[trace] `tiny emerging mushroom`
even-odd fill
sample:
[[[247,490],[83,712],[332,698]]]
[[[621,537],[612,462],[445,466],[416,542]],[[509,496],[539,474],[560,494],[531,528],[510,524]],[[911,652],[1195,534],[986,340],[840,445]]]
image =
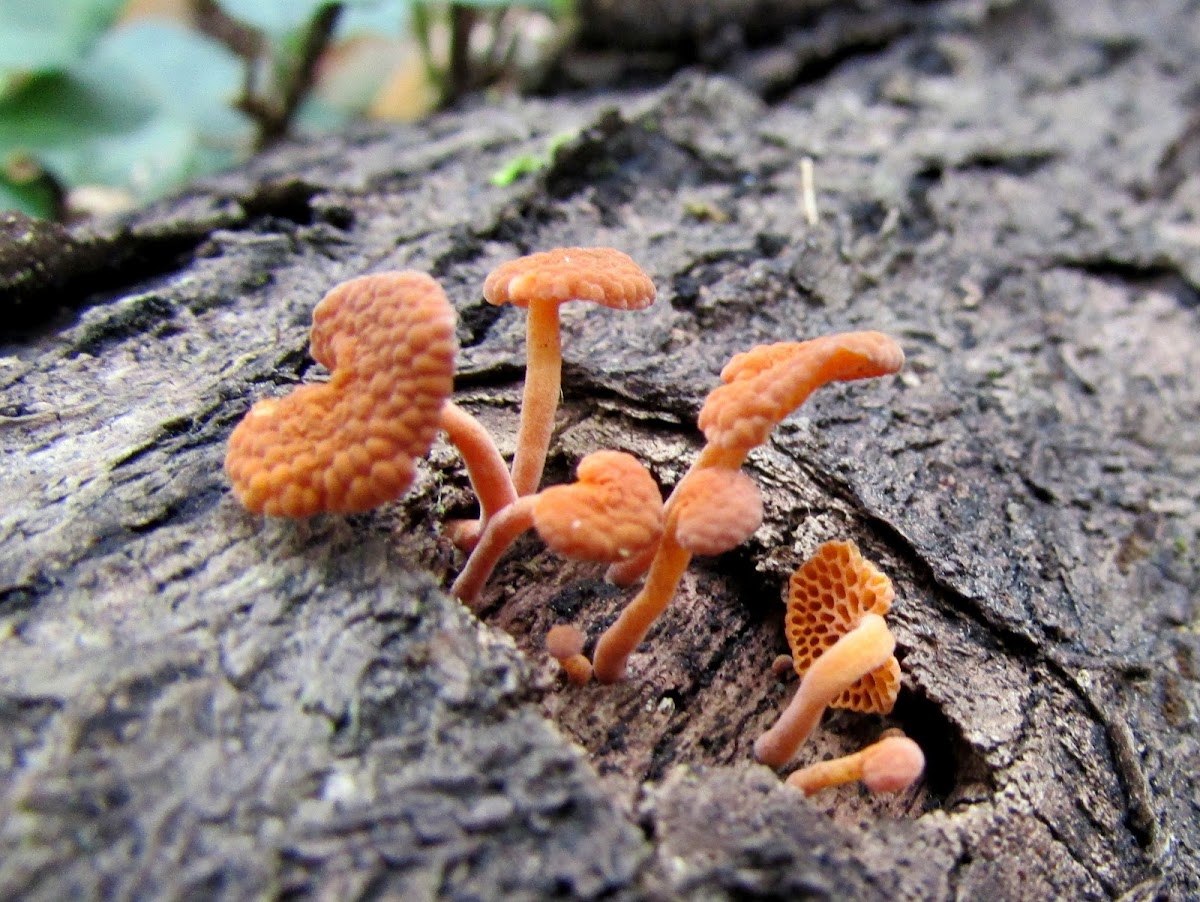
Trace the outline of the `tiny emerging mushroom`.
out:
[[[584,634],[576,627],[568,624],[557,624],[548,631],[545,640],[546,650],[559,664],[566,675],[569,683],[576,686],[588,684],[592,675],[592,664],[583,653],[585,642]]]
[[[618,310],[640,310],[652,304],[657,294],[649,277],[628,255],[608,247],[569,247],[531,254],[498,266],[486,279],[483,291],[486,301],[497,306],[506,303],[527,308],[527,369],[516,449],[512,466],[512,480],[518,495],[528,495],[538,490],[551,435],[560,392],[562,363],[559,306],[570,300],[589,301]]]
[[[469,607],[476,608],[482,589],[505,550],[525,531],[535,527],[545,543],[556,553],[579,560],[610,562],[621,560],[639,551],[643,546],[657,541],[663,527],[663,505],[658,486],[638,460],[625,452],[601,451],[584,456],[577,468],[577,481],[572,484],[552,486],[537,494],[520,497],[496,514],[488,523],[450,592]]]
[[[641,590],[625,608],[615,623],[604,632],[595,649],[593,665],[596,677],[600,682],[611,683],[623,678],[628,658],[669,603],[693,554],[716,555],[732,549],[747,539],[760,525],[763,513],[760,493],[751,479],[739,470],[712,468],[698,473],[678,492],[668,515],[654,563]]]
[[[330,371],[330,381],[302,386],[283,398],[263,400],[255,404],[231,434],[225,464],[235,495],[250,512],[298,518],[324,512],[347,513],[364,511],[402,496],[415,476],[414,460],[427,454],[439,429],[444,429],[460,451],[481,505],[484,520],[516,497],[507,470],[490,437],[474,418],[450,402],[456,353],[454,311],[437,281],[420,271],[399,271],[362,276],[334,286],[314,309],[311,336],[311,356]]]
[[[904,791],[919,779],[925,768],[925,755],[918,744],[904,735],[890,735],[885,737],[853,754],[809,765],[790,774],[786,780],[787,784],[809,795],[826,788],[861,780],[871,793],[890,793]]]

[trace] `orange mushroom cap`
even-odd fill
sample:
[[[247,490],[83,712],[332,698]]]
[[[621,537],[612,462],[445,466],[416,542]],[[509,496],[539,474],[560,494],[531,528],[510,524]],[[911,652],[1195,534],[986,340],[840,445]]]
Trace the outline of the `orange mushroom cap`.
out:
[[[866,613],[885,615],[890,609],[895,593],[890,579],[860,553],[856,545],[849,541],[831,541],[822,545],[791,577],[785,619],[785,629],[796,672],[803,676],[817,658],[860,622]],[[900,685],[900,666],[894,655],[881,667],[869,673],[831,702],[831,706],[867,713],[888,714],[893,709]]]
[[[638,460],[625,452],[600,451],[587,455],[577,466],[575,483],[550,487],[537,494],[533,514],[534,526],[548,547],[561,555],[580,560],[612,562],[625,559],[658,541],[663,527],[663,501],[657,484]]]
[[[345,513],[363,511],[401,496],[415,478],[414,459],[426,455],[439,428],[441,407],[452,389],[455,353],[454,313],[437,281],[422,273],[404,270],[351,279],[333,288],[315,308],[311,345],[313,357],[331,369],[330,382],[303,386],[284,397],[256,403],[231,434],[225,465],[237,499],[252,512],[304,518],[323,511]]]
[[[487,276],[483,289],[485,300],[494,305],[509,303],[519,307],[527,307],[534,301],[562,303],[572,300],[583,300],[622,310],[639,310],[651,305],[657,296],[654,284],[638,264],[623,252],[607,247],[566,247],[527,255],[499,266]]]
[[[764,443],[773,428],[806,400],[815,389],[832,381],[847,381],[886,375],[899,371],[904,361],[903,351],[893,339],[879,332],[864,331],[825,336],[802,342],[786,342],[756,347],[734,356],[721,372],[722,385],[709,394],[699,415],[698,424],[710,445],[727,448],[749,449]]]
[[[722,468],[710,468],[693,472],[686,481],[681,483],[673,503],[675,537],[680,546],[693,554],[713,556],[728,551],[745,541],[761,524],[763,513],[761,496],[755,483],[741,471]]]

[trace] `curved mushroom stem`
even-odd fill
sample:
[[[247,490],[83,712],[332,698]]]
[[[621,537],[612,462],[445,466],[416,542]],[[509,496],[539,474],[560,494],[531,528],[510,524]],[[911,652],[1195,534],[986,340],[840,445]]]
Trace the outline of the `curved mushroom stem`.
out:
[[[488,431],[475,417],[453,402],[446,401],[441,411],[441,426],[448,438],[457,448],[462,458],[480,505],[482,528],[490,518],[517,499],[507,466]]]
[[[501,510],[489,520],[465,566],[449,591],[474,611],[477,607],[482,589],[503,554],[522,533],[534,526],[533,514],[536,502],[532,495],[518,499]]]
[[[644,586],[639,593],[624,609],[617,620],[601,636],[596,646],[593,658],[594,675],[599,682],[608,683],[619,681],[624,675],[628,658],[644,638],[654,621],[669,604],[693,555],[676,542],[673,518],[669,517]]]
[[[803,678],[790,703],[774,725],[754,743],[755,760],[772,767],[779,767],[787,763],[816,727],[828,705],[842,692],[866,674],[883,665],[894,652],[895,641],[882,617],[876,614],[866,614],[855,628],[847,633],[816,659]]]
[[[697,458],[682,479],[677,484],[665,503],[665,509],[668,519],[673,508],[672,502],[677,497],[685,483],[692,474],[708,467],[724,467],[730,469],[739,469],[744,462],[749,449],[737,448],[725,448],[706,444]],[[606,580],[618,586],[629,586],[650,568],[657,552],[657,546],[650,546],[632,558],[611,565],[606,572]]]
[[[924,769],[925,761],[923,751],[914,741],[902,735],[891,735],[883,738],[856,753],[831,760],[816,763],[796,771],[787,778],[786,783],[809,796],[822,789],[861,780],[872,793],[898,792],[908,788],[919,778]]]
[[[517,443],[512,466],[512,482],[517,494],[522,496],[534,493],[539,487],[554,424],[561,386],[561,346],[559,304],[551,301],[533,301],[528,308],[527,331],[527,366]]]

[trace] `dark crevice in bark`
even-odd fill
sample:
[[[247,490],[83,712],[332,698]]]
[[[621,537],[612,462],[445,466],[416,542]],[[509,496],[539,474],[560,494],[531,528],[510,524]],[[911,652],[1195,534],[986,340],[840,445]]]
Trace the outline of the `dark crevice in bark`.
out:
[[[1137,292],[1160,291],[1172,297],[1184,308],[1200,309],[1200,288],[1181,272],[1178,267],[1170,263],[1132,261],[1108,256],[1096,256],[1085,258],[1061,258],[1053,261],[1053,265],[1080,272],[1098,279],[1115,282]]]

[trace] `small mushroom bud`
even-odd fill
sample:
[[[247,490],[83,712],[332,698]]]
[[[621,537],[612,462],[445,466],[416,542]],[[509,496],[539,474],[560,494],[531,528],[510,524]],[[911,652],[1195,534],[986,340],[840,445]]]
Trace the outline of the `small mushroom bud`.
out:
[[[583,653],[585,638],[582,632],[577,627],[566,624],[559,624],[552,627],[546,635],[545,646],[548,653],[557,660],[572,685],[585,685],[590,681],[592,674],[592,664]]]
[[[888,793],[904,791],[922,775],[926,758],[917,743],[907,737],[891,735],[884,738],[854,754],[813,764],[792,773],[786,780],[787,784],[810,795],[822,789],[859,780],[873,793]]]

